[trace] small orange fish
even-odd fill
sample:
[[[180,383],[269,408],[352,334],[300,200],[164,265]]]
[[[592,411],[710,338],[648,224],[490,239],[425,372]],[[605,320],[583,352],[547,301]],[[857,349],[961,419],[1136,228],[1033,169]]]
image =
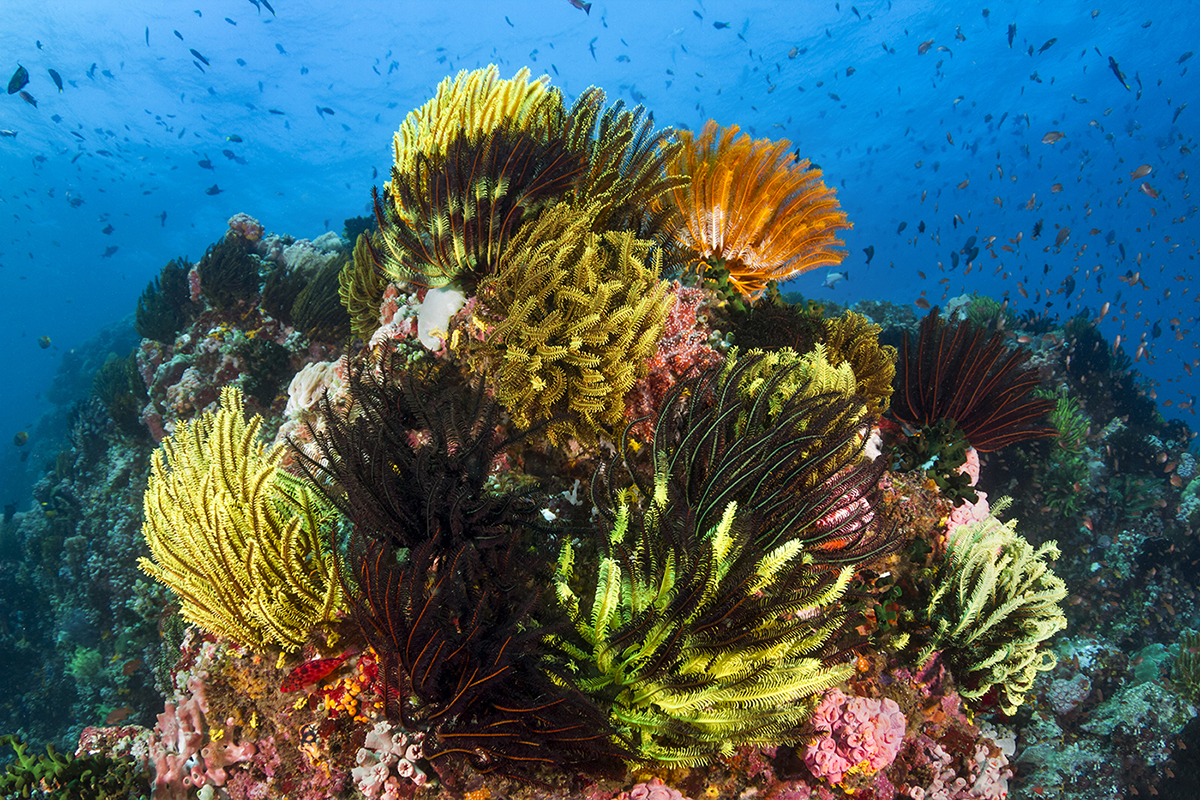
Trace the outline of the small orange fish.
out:
[[[1065,138],[1065,134],[1059,131],[1050,131],[1044,135],[1041,141],[1045,144],[1053,144]]]
[[[1057,193],[1063,191],[1063,185],[1060,183],[1054,183],[1051,187],[1052,193]]]
[[[964,189],[969,185],[970,180],[966,179],[956,186],[959,190]]]
[[[1056,246],[1061,246],[1070,236],[1070,227],[1063,227],[1056,236],[1056,240],[1055,242]]]
[[[931,307],[929,301],[922,297],[918,297],[914,302],[915,305],[923,310],[927,310]]]
[[[1157,198],[1159,194],[1156,190],[1152,188],[1148,182],[1144,182],[1140,184],[1139,189],[1142,193],[1152,198]]]
[[[935,40],[929,40],[919,44],[917,51],[919,55],[924,55],[932,46]]]
[[[1148,175],[1152,170],[1152,166],[1145,164],[1139,166],[1136,170],[1130,173],[1131,181]]]
[[[129,716],[132,710],[128,705],[124,705],[113,710],[106,716],[105,723],[107,725],[112,725],[125,719]]]

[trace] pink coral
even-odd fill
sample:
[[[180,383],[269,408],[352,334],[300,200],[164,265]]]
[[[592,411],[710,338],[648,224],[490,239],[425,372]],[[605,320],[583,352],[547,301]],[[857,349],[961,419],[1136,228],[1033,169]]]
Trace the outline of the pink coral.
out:
[[[964,503],[954,508],[951,512],[947,527],[947,538],[951,537],[954,530],[963,525],[981,521],[987,518],[990,512],[990,508],[986,493],[976,490],[978,500],[974,503]],[[968,474],[971,478],[971,486],[977,486],[980,474],[980,462],[977,450],[972,447],[967,449],[967,459],[958,472]]]
[[[700,312],[706,296],[700,289],[684,287],[677,280],[668,291],[676,299],[664,322],[664,328],[655,353],[648,361],[648,374],[636,383],[626,397],[626,416],[631,419],[653,415],[659,408],[663,400],[678,381],[692,376],[707,367],[720,363],[722,356],[708,344],[709,331]],[[637,431],[641,436],[649,433],[649,422],[638,425]]]
[[[636,784],[630,791],[621,793],[615,800],[691,800],[676,789],[666,786],[660,778],[654,777],[650,781]]]
[[[252,217],[244,213],[239,213],[228,220],[229,230],[226,236],[231,237],[239,236],[251,242],[257,242],[262,238],[264,231],[264,226]]]
[[[906,720],[897,703],[890,698],[878,699],[848,696],[838,688],[826,691],[810,722],[818,737],[807,746],[803,759],[815,776],[836,785],[852,770],[861,774],[871,774],[891,764],[899,751],[905,732]]]

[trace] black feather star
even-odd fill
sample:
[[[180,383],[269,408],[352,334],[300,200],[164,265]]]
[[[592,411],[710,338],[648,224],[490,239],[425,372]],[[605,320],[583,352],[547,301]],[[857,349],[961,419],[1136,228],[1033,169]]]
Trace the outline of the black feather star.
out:
[[[412,368],[382,360],[353,367],[349,381],[352,414],[346,418],[324,398],[320,401],[321,429],[309,425],[315,453],[292,442],[300,469],[352,523],[338,531],[332,544],[355,619],[379,657],[387,718],[424,732],[426,758],[462,757],[479,771],[513,771],[531,765],[613,761],[629,754],[598,707],[573,688],[551,636],[566,624],[542,605],[538,579],[549,571],[531,534],[548,535],[536,489],[500,490],[488,484],[494,467],[507,448],[526,434],[505,438],[499,433],[500,411],[480,384],[473,386],[449,367]]]
[[[1054,407],[1054,401],[1031,396],[1039,384],[1038,370],[1027,368],[1030,352],[1023,348],[1009,349],[1001,333],[990,331],[969,321],[944,322],[935,306],[923,320],[915,343],[906,336],[901,347],[890,413],[899,420],[915,426],[928,427],[943,419],[953,419],[971,446],[981,452],[992,452],[1021,441],[1055,435],[1053,427],[1046,425],[1044,418]]]

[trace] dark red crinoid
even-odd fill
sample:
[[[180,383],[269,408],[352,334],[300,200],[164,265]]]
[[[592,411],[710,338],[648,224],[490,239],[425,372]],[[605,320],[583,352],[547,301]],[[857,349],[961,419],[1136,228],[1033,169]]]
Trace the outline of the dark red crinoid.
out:
[[[953,419],[970,444],[981,452],[991,452],[1020,441],[1055,435],[1055,429],[1045,424],[1044,416],[1054,407],[1053,401],[1034,397],[1032,393],[1039,383],[1037,371],[1026,367],[1030,354],[1025,348],[1009,349],[1002,333],[987,330],[968,321],[944,322],[935,306],[922,322],[915,345],[907,335],[902,344],[890,414],[899,420],[917,426],[930,425],[941,419]]]

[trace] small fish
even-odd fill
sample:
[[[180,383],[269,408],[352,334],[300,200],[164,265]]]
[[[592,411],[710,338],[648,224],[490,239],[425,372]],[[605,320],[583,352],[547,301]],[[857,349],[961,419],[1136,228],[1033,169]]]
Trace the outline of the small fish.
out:
[[[268,113],[276,115],[285,115],[286,112],[276,109],[268,109]]]
[[[17,136],[17,132],[12,130],[6,129],[0,129],[0,137],[9,138],[14,138]]]
[[[185,40],[184,39],[183,35],[177,30],[173,30],[174,35],[181,41]]]
[[[14,94],[18,92],[29,83],[29,78],[28,71],[23,66],[19,65],[10,80],[8,87],[8,94]]]
[[[239,135],[235,134],[230,134],[232,135],[227,136],[225,140],[236,143],[240,143],[244,141]]]
[[[929,301],[923,297],[919,297],[914,301],[914,305],[923,310],[929,310],[931,307]]]
[[[325,115],[334,115],[335,113],[333,109],[326,107],[317,106],[317,110],[319,115],[323,117]]]
[[[714,22],[712,26],[716,29],[726,29],[730,27],[730,23],[726,22]]]
[[[844,272],[840,272],[830,271],[826,276],[822,285],[825,288],[832,288],[842,281],[848,279],[848,271]]]
[[[147,25],[145,28],[145,41],[147,46],[149,46],[149,29]]]
[[[1152,198],[1157,198],[1160,194],[1147,182],[1140,183],[1139,189],[1142,193]]]
[[[1173,115],[1172,120],[1172,125],[1176,122],[1179,116],[1188,104],[1185,102],[1179,105],[1176,109]]]
[[[102,229],[101,233],[107,235],[111,235],[115,230],[111,224],[107,224],[105,228]]]
[[[1015,24],[1010,24],[1008,27],[1008,31],[1007,35],[1008,39],[1008,45],[1011,50],[1013,43],[1016,34],[1017,28]]]
[[[899,225],[897,229],[897,235],[903,232],[907,226],[907,221],[902,221]]]
[[[108,258],[114,255],[120,247],[115,245],[106,247],[105,251],[100,258]]]
[[[583,10],[586,14],[590,16],[590,9],[592,6],[592,2],[583,2],[583,0],[568,0],[571,6],[579,10]]]
[[[273,15],[271,16],[276,16],[275,11],[267,0],[260,0],[262,6],[266,8]]]
[[[105,724],[111,726],[125,719],[131,714],[132,710],[129,705],[124,705],[109,712],[105,719]]]
[[[1037,51],[1039,54],[1047,50],[1057,42],[1057,38],[1051,38],[1043,44],[1039,50]]]
[[[515,27],[515,26],[508,17],[506,14],[505,19],[506,23],[511,27]]]
[[[1065,138],[1065,134],[1059,131],[1050,131],[1045,134],[1041,140],[1043,144],[1053,144]]]
[[[26,91],[22,90],[23,91],[18,92],[18,96],[26,102],[36,108],[38,104],[35,98]]]
[[[788,59],[793,59],[797,56],[798,52],[798,47],[793,46],[787,54]]]
[[[280,54],[287,54],[286,50],[284,48],[280,43],[276,43],[275,46],[277,50]]]
[[[1139,166],[1136,170],[1129,174],[1132,181],[1147,175],[1152,171],[1152,167],[1148,164],[1144,164]]]
[[[56,70],[49,68],[47,71],[60,92],[63,92],[63,84],[61,76]]]
[[[628,55],[622,54],[615,59],[619,62],[627,63],[631,61],[630,57]]]
[[[224,20],[228,23],[235,26],[237,25],[237,22],[228,17],[225,17]]]
[[[42,335],[38,340],[38,344],[41,349],[47,349],[51,346],[52,342],[49,336]]]
[[[1178,58],[1177,64],[1182,64],[1194,55],[1194,51],[1187,51]]]
[[[206,189],[205,192],[207,195],[214,196],[218,194],[222,193],[222,191],[216,183],[214,185]]]
[[[1110,69],[1128,92],[1131,88],[1127,82],[1125,76],[1121,71],[1118,64],[1112,56],[1109,56],[1108,61]]]
[[[919,44],[916,52],[920,55],[927,53],[931,48],[934,43],[934,40],[929,40]]]
[[[869,245],[869,246],[863,249],[863,251],[866,255],[866,264],[869,265],[875,253],[875,249],[873,245]]]
[[[1054,183],[1051,187],[1051,193],[1057,193],[1063,191],[1063,185],[1060,183]]]
[[[161,222],[160,227],[165,227],[165,221],[167,217],[167,212],[164,210],[159,216]]]
[[[197,162],[199,166],[203,169],[210,170],[215,172],[215,168],[209,159],[206,158]]]
[[[18,447],[24,446],[27,442],[29,438],[29,434],[25,431],[19,431],[14,436],[14,445]]]
[[[189,51],[194,57],[200,61],[206,66],[211,66],[207,58],[205,57],[194,48],[190,48]]]
[[[318,659],[305,662],[292,669],[280,685],[280,692],[294,692],[323,679],[339,668],[346,659],[357,654],[359,650],[351,650],[338,657]]]
[[[1043,227],[1043,220],[1038,220],[1034,225],[1031,232],[1031,238],[1036,239],[1041,235]]]
[[[1060,246],[1069,239],[1070,233],[1070,227],[1062,227],[1056,236],[1055,245]]]
[[[589,51],[594,60],[597,60],[595,50],[595,44],[599,37],[593,37],[588,46]]]

